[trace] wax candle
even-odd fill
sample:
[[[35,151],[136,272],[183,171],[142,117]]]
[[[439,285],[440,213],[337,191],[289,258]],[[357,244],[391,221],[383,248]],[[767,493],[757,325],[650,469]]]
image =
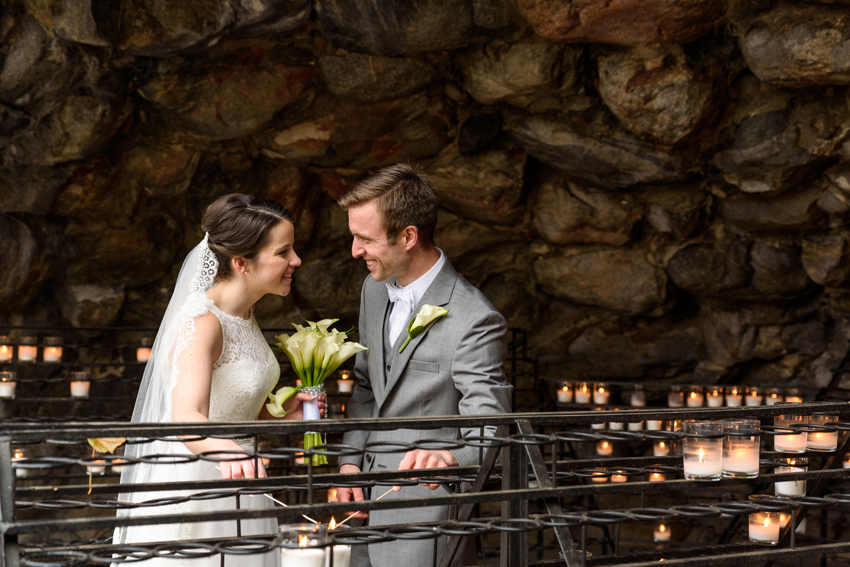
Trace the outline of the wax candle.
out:
[[[596,448],[597,454],[601,456],[609,456],[613,454],[613,445],[606,440],[602,440],[597,443]]]
[[[656,440],[653,445],[653,456],[657,457],[668,456],[670,451],[670,447],[668,442],[663,440]]]
[[[281,567],[324,567],[329,560],[328,548],[324,547],[328,542],[326,526],[303,525],[285,525],[280,528],[281,535],[280,560]],[[336,556],[334,556],[334,564],[336,567]]]
[[[89,376],[87,372],[82,371],[80,372],[71,372],[70,393],[73,398],[88,398],[90,387]]]
[[[591,482],[600,484],[608,482],[608,475],[604,472],[594,472],[590,478]]]
[[[653,532],[653,541],[659,543],[665,543],[671,541],[671,531],[665,524],[661,523],[656,526]]]
[[[13,452],[11,462],[22,461],[29,457],[25,449],[17,448]],[[14,469],[16,478],[28,478],[28,469],[18,467]]]
[[[685,437],[683,441],[683,463],[684,475],[687,480],[719,480],[722,476],[722,423],[713,421],[704,421],[688,420],[683,422],[683,428],[686,434],[718,436],[716,438],[710,437]]]
[[[779,402],[783,402],[784,400],[781,389],[777,388],[770,388],[767,393],[765,400],[766,405],[772,406]]]
[[[639,421],[637,422],[630,422],[627,427],[629,431],[641,431],[643,428],[643,423],[645,422]]]
[[[778,521],[772,521],[768,513],[762,512],[750,514],[749,525],[749,540],[753,543],[772,546],[778,544],[780,525]]]
[[[608,428],[613,431],[620,431],[624,430],[625,426],[626,425],[622,422],[609,422],[608,424]],[[619,411],[618,408],[614,408],[614,412]]]
[[[598,423],[592,423],[590,426],[592,430],[603,430],[607,427],[605,422],[600,422]],[[595,408],[595,411],[602,411],[602,408]]]
[[[775,482],[775,493],[777,496],[798,497],[806,495],[806,480],[797,480],[795,481],[789,481]],[[807,471],[808,460],[804,457],[799,457],[795,458],[788,458],[779,460],[784,464],[781,466],[777,466],[774,471],[776,474],[803,472]]]
[[[7,399],[15,399],[16,383],[16,372],[10,371],[0,372],[0,398]]]
[[[686,400],[686,404],[688,408],[702,407],[704,402],[704,395],[701,387],[697,386],[691,386],[688,390]]]
[[[351,545],[333,545],[333,567],[350,567]],[[330,559],[328,556],[325,567],[330,567]],[[283,567],[289,567],[287,566],[280,566]]]
[[[774,436],[774,446],[775,450],[780,452],[803,453],[806,451],[807,441],[807,435],[805,431],[799,434],[781,434],[784,432],[778,429]],[[774,416],[774,425],[778,427],[795,427],[806,426],[808,423],[808,416],[804,415],[790,414]]]
[[[38,341],[36,337],[23,337],[20,341],[18,348],[18,361],[24,363],[31,363],[36,361],[38,349],[37,345]]]
[[[351,393],[353,388],[353,381],[349,379],[337,379],[338,391],[340,393]]]
[[[138,362],[148,362],[150,358],[152,349],[152,340],[146,337],[141,339],[139,345],[136,349],[136,358]]]
[[[87,473],[95,475],[100,475],[105,474],[106,461],[102,459],[96,459],[89,465],[87,465]]]
[[[807,437],[807,449],[811,451],[824,452],[832,452],[836,450],[838,445],[838,435],[837,431],[819,431],[817,432],[808,432]],[[838,412],[816,412],[810,418],[810,425],[830,427],[830,425],[838,421]]]
[[[761,405],[763,397],[760,391],[757,387],[751,387],[747,389],[744,402],[745,406],[752,407]]]
[[[595,404],[604,405],[608,403],[610,395],[609,391],[604,383],[595,384],[595,388],[593,394],[593,400]]]
[[[557,401],[560,403],[571,403],[573,399],[573,391],[571,385],[565,382],[564,382],[561,388],[557,392]]]
[[[615,483],[624,483],[628,481],[628,476],[623,474],[617,474],[615,473],[620,471],[616,471],[612,474],[611,479],[611,481]]]
[[[329,560],[325,557],[327,553],[325,549],[307,547],[295,549],[281,547],[280,551],[281,567],[324,567]],[[334,556],[334,565],[336,566],[336,556]]]
[[[742,405],[743,399],[743,395],[740,389],[736,387],[728,387],[725,392],[725,398],[727,407],[738,407]]]
[[[724,401],[723,396],[722,388],[714,386],[709,392],[707,396],[707,403],[708,407],[722,407]]]
[[[0,363],[8,363],[12,361],[14,348],[12,340],[9,336],[0,336]]]
[[[125,461],[119,458],[120,459],[114,459],[110,461],[111,471],[114,473],[120,473],[123,468]]]
[[[661,430],[662,425],[662,421],[660,420],[647,420],[646,423],[646,429],[649,430],[654,431]]]
[[[788,388],[785,393],[785,403],[803,403],[804,401],[802,390],[798,388]]]
[[[846,469],[850,468],[850,453],[847,453],[844,458],[842,462],[842,468]]]
[[[673,385],[668,395],[668,406],[672,408],[679,408],[684,406],[684,397],[681,386]]]
[[[45,363],[60,363],[62,358],[63,349],[62,344],[62,337],[44,337],[44,348],[43,359]]]
[[[725,436],[723,442],[723,476],[733,478],[756,478],[759,472],[760,436],[760,421],[751,419],[731,419],[722,421]]]
[[[574,394],[575,402],[579,404],[586,404],[590,403],[591,397],[591,391],[590,387],[587,382],[582,382],[576,386]]]
[[[641,385],[636,385],[631,392],[630,399],[630,405],[634,407],[646,407],[646,393]]]
[[[666,477],[665,476],[665,475],[661,473],[656,473],[654,472],[649,474],[649,481],[652,482],[664,481]]]

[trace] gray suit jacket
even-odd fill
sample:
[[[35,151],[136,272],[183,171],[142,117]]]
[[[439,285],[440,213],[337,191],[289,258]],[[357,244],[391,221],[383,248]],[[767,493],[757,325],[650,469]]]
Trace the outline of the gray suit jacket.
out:
[[[386,285],[367,276],[361,292],[360,340],[369,350],[358,353],[355,365],[356,385],[348,407],[349,417],[356,418],[405,417],[444,415],[484,415],[510,412],[510,389],[503,372],[507,324],[482,293],[462,277],[447,261],[411,315],[410,321],[424,304],[431,304],[449,309],[449,313],[431,325],[426,332],[412,340],[402,353],[397,352],[407,337],[406,327],[390,350],[386,348],[385,323],[390,307]],[[368,443],[397,442],[407,443],[423,439],[456,440],[464,436],[480,435],[480,429],[443,428],[438,430],[350,431],[345,434],[343,443],[362,448]],[[406,541],[368,546],[372,565],[379,567],[404,563],[405,567],[430,566],[433,544],[430,540],[417,542]],[[447,519],[453,513],[444,506],[370,513],[370,526]],[[403,457],[403,453],[370,452],[364,456],[342,457],[339,462],[354,464],[365,470],[395,470]],[[475,447],[451,449],[461,467],[477,463],[480,450]],[[435,494],[424,487],[405,487],[400,491],[386,497],[410,498]]]

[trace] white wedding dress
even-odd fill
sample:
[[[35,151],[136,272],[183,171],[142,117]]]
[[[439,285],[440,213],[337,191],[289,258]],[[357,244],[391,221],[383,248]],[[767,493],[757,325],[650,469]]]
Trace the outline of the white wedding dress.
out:
[[[268,394],[278,381],[280,369],[277,361],[253,317],[247,320],[224,313],[202,292],[189,293],[177,317],[179,331],[169,359],[180,353],[191,340],[195,330],[195,318],[212,312],[220,321],[223,333],[223,347],[221,355],[213,367],[208,418],[214,422],[239,422],[256,420]],[[115,529],[114,544],[169,542],[177,540],[218,540],[237,536],[237,520],[229,521],[140,526]],[[215,462],[199,460],[189,463],[160,462],[154,465],[141,464],[133,466],[145,468],[134,472],[132,482],[151,482],[221,480],[221,474]],[[137,508],[120,512],[125,516],[133,517],[166,514],[182,514],[236,509],[235,496],[225,498],[193,500],[160,506]],[[145,567],[221,567],[221,554],[200,558],[155,558],[144,561]],[[181,442],[155,441],[151,443],[136,446],[135,455],[193,455]],[[225,555],[225,566],[277,567],[277,553],[272,552],[261,555]],[[277,533],[277,519],[241,520],[241,537]],[[190,495],[191,491],[164,491],[121,495],[135,502]],[[240,509],[273,508],[273,501],[258,495],[240,497]],[[179,367],[168,360],[162,373],[169,382],[166,393],[169,397],[179,374]],[[236,440],[248,453],[253,452],[253,444],[248,440]]]

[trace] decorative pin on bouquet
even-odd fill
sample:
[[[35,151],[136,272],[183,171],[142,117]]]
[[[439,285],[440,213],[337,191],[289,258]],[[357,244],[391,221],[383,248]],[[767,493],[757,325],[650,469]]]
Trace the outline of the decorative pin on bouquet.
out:
[[[304,420],[316,420],[321,418],[318,408],[318,395],[324,392],[323,384],[326,378],[334,373],[342,363],[358,352],[368,349],[357,342],[346,342],[348,334],[352,331],[342,332],[329,328],[339,319],[325,319],[318,322],[306,321],[309,327],[293,324],[297,332],[291,336],[282,334],[275,337],[279,342],[275,345],[285,352],[295,373],[301,381],[302,388],[288,387],[280,388],[276,393],[267,395],[271,401],[266,407],[272,416],[282,417],[288,412],[282,408],[283,404],[300,390],[316,397],[313,401],[303,403]],[[320,433],[305,433],[304,442],[305,451],[324,442]],[[316,466],[328,463],[326,456],[322,454],[313,454],[312,465]]]

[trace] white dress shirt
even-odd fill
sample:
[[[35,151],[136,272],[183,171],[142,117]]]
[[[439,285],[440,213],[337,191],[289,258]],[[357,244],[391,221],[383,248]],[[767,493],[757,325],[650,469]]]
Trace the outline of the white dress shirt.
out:
[[[390,299],[393,303],[392,311],[387,326],[388,337],[390,344],[394,345],[400,334],[405,330],[414,308],[424,295],[444,265],[446,260],[444,253],[438,249],[440,256],[439,260],[421,277],[406,286],[399,285],[396,279],[392,278],[386,282]]]

